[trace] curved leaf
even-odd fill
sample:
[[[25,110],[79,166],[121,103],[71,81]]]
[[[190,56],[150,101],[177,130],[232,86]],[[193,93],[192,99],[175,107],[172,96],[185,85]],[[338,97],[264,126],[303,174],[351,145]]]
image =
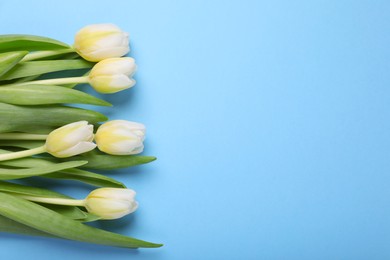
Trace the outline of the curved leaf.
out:
[[[32,35],[12,34],[6,35],[0,35],[0,52],[13,51],[17,51],[21,50],[26,51],[49,50],[68,48],[72,48],[68,44],[46,37],[36,36]]]
[[[12,52],[0,53],[0,77],[2,76],[10,70],[15,66],[16,66],[21,59],[29,52],[25,51],[14,51],[16,52]]]
[[[73,169],[69,169],[44,175],[43,177],[48,178],[63,179],[79,181],[95,186],[104,187],[126,188],[126,186],[122,183],[114,179],[101,174],[99,174],[87,171],[74,168]]]
[[[37,204],[5,193],[0,193],[0,214],[7,218],[11,219],[20,223],[49,234],[67,239],[91,243],[113,246],[131,248],[136,248],[143,247],[148,248],[161,247],[163,244],[157,244],[144,241],[110,232],[89,226],[63,216],[55,212]]]
[[[22,224],[13,220],[0,215],[0,232],[4,232],[11,233],[26,235],[37,236],[49,237],[53,238],[57,238],[58,237],[49,234],[30,227]]]
[[[58,198],[62,198],[71,199],[73,198],[50,190],[29,186],[13,183],[2,181],[0,181],[0,192],[2,192],[13,195],[18,194],[16,195],[32,196],[37,197]],[[68,206],[48,204],[40,204],[63,215],[70,218],[84,221],[92,219],[89,213],[82,211],[79,207],[75,206]],[[98,217],[94,217],[94,221],[98,219]]]
[[[111,106],[111,104],[101,99],[95,97],[84,92],[59,86],[51,85],[23,85],[19,86],[15,85],[17,86],[0,87],[0,102],[11,104],[20,105],[39,105],[54,104],[63,103],[86,104],[96,105],[103,106]]]
[[[93,63],[80,59],[75,60],[54,60],[36,61],[32,61],[22,62],[16,65],[7,73],[0,77],[0,80],[9,80],[26,77],[44,74],[47,73],[68,70],[85,69],[93,67]]]
[[[41,167],[28,168],[18,169],[8,169],[0,168],[0,180],[8,180],[24,178],[29,177],[42,175],[71,168],[78,167],[87,163],[87,161],[71,161],[73,162],[69,162],[54,164],[49,166]]]
[[[85,168],[92,169],[105,170],[116,169],[129,167],[148,163],[156,160],[156,157],[152,156],[128,155],[111,155],[107,154],[94,150],[89,152],[76,156],[61,159],[61,161],[84,160],[88,161],[88,163],[82,167]]]
[[[108,120],[108,118],[102,114],[92,110],[88,110],[80,108],[76,108],[65,106],[56,105],[40,106],[25,106],[13,105],[0,102],[0,122],[8,122],[0,124],[0,132],[12,132],[14,131],[29,132],[29,128],[34,130],[42,128],[46,129],[50,127],[58,127],[70,123],[78,121],[85,120],[92,124]]]

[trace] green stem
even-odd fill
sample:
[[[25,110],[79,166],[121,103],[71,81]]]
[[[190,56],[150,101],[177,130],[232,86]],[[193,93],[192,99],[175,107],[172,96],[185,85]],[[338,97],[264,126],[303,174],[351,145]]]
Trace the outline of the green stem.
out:
[[[20,83],[10,84],[13,86],[18,86],[35,84],[52,85],[75,84],[74,83],[80,84],[81,83],[87,83],[90,81],[89,80],[88,76],[82,76],[78,77],[69,77],[63,78],[49,79],[41,80],[31,81]]]
[[[85,200],[68,199],[62,198],[53,198],[39,197],[24,195],[16,194],[13,196],[17,196],[26,199],[30,201],[45,203],[50,204],[60,205],[71,206],[84,206],[85,204]]]
[[[48,135],[36,134],[18,133],[0,133],[0,140],[46,140],[47,136]]]
[[[44,144],[43,146],[31,149],[18,152],[14,152],[3,154],[0,155],[0,161],[3,161],[15,159],[22,158],[38,154],[46,152],[46,148]]]
[[[67,49],[56,50],[46,51],[38,51],[31,53],[27,54],[21,61],[22,62],[35,60],[39,59],[53,56],[58,55],[75,52],[75,50],[71,48]]]

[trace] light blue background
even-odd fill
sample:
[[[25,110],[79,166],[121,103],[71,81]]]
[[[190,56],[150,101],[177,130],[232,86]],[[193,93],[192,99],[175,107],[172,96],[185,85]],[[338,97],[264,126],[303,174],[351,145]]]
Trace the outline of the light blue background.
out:
[[[103,110],[113,119],[119,118],[143,122],[148,128],[145,154],[158,156],[158,161],[113,175],[137,190],[140,207],[136,213],[118,222],[104,223],[102,227],[136,237],[166,244],[163,248],[150,250],[128,250],[64,241],[1,234],[1,259],[90,259],[390,259],[390,162],[389,157],[390,137],[390,79],[389,75],[390,43],[390,2],[377,0],[271,1],[115,1],[13,1],[0,2],[0,34],[25,33],[46,36],[72,43],[74,33],[84,25],[105,22],[115,23],[130,33],[132,53],[139,66],[136,88],[106,98],[117,106],[113,109]],[[69,182],[71,189],[55,183],[54,188],[81,196],[88,192],[88,187]]]

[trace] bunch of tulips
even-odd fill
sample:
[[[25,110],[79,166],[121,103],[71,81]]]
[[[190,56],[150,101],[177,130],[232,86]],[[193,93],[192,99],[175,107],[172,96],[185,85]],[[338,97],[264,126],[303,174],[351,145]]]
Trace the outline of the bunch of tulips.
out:
[[[132,248],[147,247],[160,247],[161,244],[152,243],[96,228],[86,223],[93,221],[118,219],[137,210],[138,203],[135,199],[135,191],[126,187],[123,183],[101,173],[107,170],[129,167],[154,161],[155,157],[138,155],[144,149],[145,126],[140,123],[123,120],[109,120],[104,114],[78,105],[112,106],[108,102],[78,89],[77,84],[88,84],[97,92],[107,94],[115,93],[135,86],[133,76],[136,70],[135,59],[126,56],[130,51],[128,34],[114,24],[94,24],[82,28],[75,36],[75,40],[72,46],[50,38],[30,35],[0,35],[0,211],[0,231],[60,238],[112,246]],[[77,199],[51,190],[28,185],[30,178],[44,178],[79,181],[94,187],[85,199]]]

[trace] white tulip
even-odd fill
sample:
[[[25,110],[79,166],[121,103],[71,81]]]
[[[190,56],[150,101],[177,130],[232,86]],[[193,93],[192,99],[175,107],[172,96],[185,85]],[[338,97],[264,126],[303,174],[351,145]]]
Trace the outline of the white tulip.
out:
[[[99,127],[96,133],[95,138],[96,144],[97,142],[98,149],[106,153],[114,155],[126,155],[137,154],[142,152],[144,147],[143,143],[145,136],[145,132],[146,130],[144,125],[139,123],[129,121],[121,120],[114,120],[105,123]]]
[[[47,152],[56,157],[62,158],[76,155],[87,152],[92,150],[97,146],[92,142],[94,137],[93,130],[93,125],[89,125],[87,121],[79,121],[61,127],[53,131],[47,136],[45,146]]]
[[[132,77],[135,72],[137,67],[133,58],[127,57],[121,58],[112,58],[103,60],[98,63],[93,67],[89,76],[89,82],[93,88],[97,91],[101,93],[115,93],[120,91],[131,87],[135,85],[136,81]]]
[[[85,27],[78,31],[75,37],[74,48],[80,56],[89,61],[96,62],[109,58],[117,57],[121,57],[125,55],[130,51],[129,44],[128,34],[115,25],[111,24],[94,24]]]
[[[84,205],[87,210],[91,213],[96,215],[104,219],[115,219],[120,218],[135,211],[138,207],[138,204],[135,199],[136,192],[130,189],[116,188],[100,188],[91,192],[84,201]]]

